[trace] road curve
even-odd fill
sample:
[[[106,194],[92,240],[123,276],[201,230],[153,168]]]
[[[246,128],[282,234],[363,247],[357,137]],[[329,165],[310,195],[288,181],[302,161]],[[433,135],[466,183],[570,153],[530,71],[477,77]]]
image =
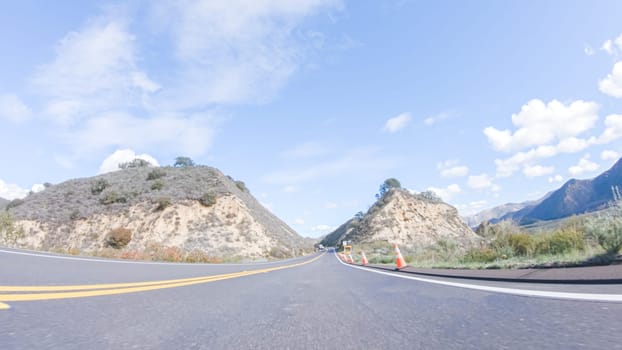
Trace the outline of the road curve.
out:
[[[620,347],[619,328],[622,303],[567,300],[520,296],[399,278],[344,266],[331,253],[272,264],[244,265],[181,265],[120,263],[44,257],[0,251],[0,288],[11,286],[46,286],[149,282],[232,274],[281,266],[287,268],[188,285],[128,293],[64,299],[7,302],[12,308],[0,311],[0,349],[7,349],[261,349],[534,349],[599,349]],[[556,285],[557,292],[569,286]],[[613,293],[615,286],[608,286],[608,292]],[[0,295],[26,292],[0,292]]]

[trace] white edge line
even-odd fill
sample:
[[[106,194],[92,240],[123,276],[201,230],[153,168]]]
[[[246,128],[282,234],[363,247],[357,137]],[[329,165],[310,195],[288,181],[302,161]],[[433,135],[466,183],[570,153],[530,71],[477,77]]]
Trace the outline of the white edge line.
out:
[[[470,289],[482,291],[508,294],[532,297],[578,300],[589,301],[612,302],[622,302],[622,294],[604,294],[582,293],[560,292],[545,291],[521,289],[486,286],[434,280],[417,277],[398,274],[347,264],[340,260],[335,252],[336,259],[342,264],[349,267],[366,271],[394,277],[442,285],[454,287]]]
[[[4,253],[20,255],[31,256],[46,258],[92,262],[107,263],[133,264],[154,265],[164,265],[173,266],[177,265],[188,266],[242,266],[265,265],[281,263],[291,261],[301,260],[310,256],[302,256],[285,260],[270,261],[266,262],[246,263],[185,263],[163,262],[140,261],[126,260],[120,260],[92,258],[84,258],[71,256],[57,255],[53,255],[35,252],[20,251],[0,249],[0,253]]]

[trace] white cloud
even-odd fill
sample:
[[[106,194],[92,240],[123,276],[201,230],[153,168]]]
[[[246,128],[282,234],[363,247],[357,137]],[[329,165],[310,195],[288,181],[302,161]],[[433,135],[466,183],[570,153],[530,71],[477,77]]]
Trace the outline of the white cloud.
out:
[[[150,149],[155,146],[160,146],[172,151],[190,156],[196,156],[205,153],[211,144],[214,132],[212,118],[208,115],[193,115],[186,117],[178,115],[162,115],[153,117],[149,119],[139,118],[123,112],[113,112],[99,115],[90,119],[80,128],[65,134],[63,139],[75,149],[77,153],[82,154],[114,147],[127,147],[133,149]]]
[[[121,150],[117,150],[104,159],[102,163],[99,168],[99,173],[101,174],[119,170],[119,164],[131,161],[135,159],[141,159],[146,161],[150,163],[154,166],[159,166],[158,161],[153,157],[147,154],[136,154],[133,150],[129,149],[125,149]]]
[[[0,97],[0,119],[4,119],[15,123],[19,123],[28,120],[32,115],[32,111],[17,95],[13,94],[2,94]]]
[[[403,113],[387,120],[383,128],[383,130],[390,133],[394,133],[405,128],[407,124],[411,121],[412,117],[409,113]]]
[[[19,198],[23,198],[27,196],[29,191],[20,187],[15,184],[11,184],[7,183],[0,179],[0,198],[5,198],[3,199],[11,200]]]
[[[294,220],[294,224],[297,225],[303,225],[305,224],[305,220],[301,218],[297,218]]]
[[[584,49],[584,53],[589,56],[593,56],[595,53],[594,49],[592,47],[588,46],[587,45]]]
[[[35,184],[31,187],[31,191],[34,193],[37,193],[42,191],[45,190],[45,186],[42,184]]]
[[[555,168],[551,166],[545,167],[546,166],[536,165],[532,166],[526,165],[523,168],[523,174],[527,177],[531,178],[532,177],[538,177],[547,175],[552,174],[555,170]]]
[[[486,174],[487,173],[483,173],[479,175],[472,175],[468,177],[467,184],[470,188],[477,190],[484,190],[488,189],[493,192],[497,192],[501,189],[499,186],[493,183],[493,178]]]
[[[614,53],[614,49],[612,40],[608,39],[601,45],[601,49],[610,55],[611,55]]]
[[[617,160],[620,158],[620,154],[618,152],[611,150],[605,150],[601,152],[600,156],[601,160]]]
[[[291,149],[282,152],[281,155],[286,158],[292,158],[296,159],[301,158],[311,158],[321,156],[330,153],[330,151],[328,147],[322,144],[315,142],[307,142],[296,146]]]
[[[294,193],[298,191],[298,189],[297,187],[292,185],[288,185],[283,188],[283,191],[286,193]]]
[[[523,106],[518,114],[512,115],[512,123],[517,129],[513,132],[509,130],[499,130],[493,127],[484,128],[484,133],[495,150],[508,152],[536,146],[549,144],[557,140],[562,140],[576,136],[592,128],[598,119],[598,106],[595,102],[575,101],[567,105],[556,100],[552,100],[547,104],[538,99],[533,99]]]
[[[437,166],[440,172],[441,177],[446,178],[463,177],[468,175],[469,170],[467,166],[459,165],[457,160],[450,159],[443,162],[438,163]]]
[[[606,117],[605,122],[605,129],[603,133],[598,137],[595,143],[602,144],[606,144],[618,139],[622,137],[622,114],[613,114]]]
[[[622,98],[622,61],[619,61],[614,65],[612,73],[607,75],[607,77],[599,81],[599,87],[600,91],[610,96],[617,98]]]
[[[317,225],[311,228],[312,231],[317,232],[329,232],[335,229],[333,227],[328,225],[320,224],[321,225]]]
[[[462,190],[459,185],[455,184],[452,184],[444,188],[429,187],[428,190],[433,192],[446,202],[451,201],[452,198],[456,195],[462,193]]]
[[[622,49],[622,34],[620,34],[617,38],[613,39],[609,39],[604,42],[602,44],[600,49],[604,51],[608,54],[614,56],[619,54]]]
[[[558,174],[554,176],[548,178],[548,182],[551,183],[556,183],[561,182],[565,179],[560,175]]]
[[[589,160],[590,156],[591,155],[587,154],[579,160],[578,164],[569,168],[568,171],[572,176],[576,176],[595,171],[599,168],[599,165]]]
[[[261,101],[271,97],[305,62],[309,52],[314,50],[316,41],[300,36],[297,29],[306,18],[324,10],[330,11],[341,9],[341,1],[330,0],[276,1],[269,0],[252,2],[241,0],[223,1],[203,0],[199,1],[179,1],[153,2],[154,20],[157,26],[172,33],[176,69],[173,94],[173,99],[181,107],[217,103],[233,103]]]
[[[328,209],[334,209],[338,207],[337,203],[332,202],[329,202],[325,203],[325,208]]]
[[[124,23],[116,20],[96,19],[80,31],[70,32],[57,45],[55,59],[50,63],[40,66],[32,79],[32,83],[40,93],[48,98],[46,112],[51,119],[63,125],[69,125],[95,114],[112,109],[128,108],[142,105],[145,93],[157,91],[160,87],[137,68],[137,50],[134,36],[128,32]]]
[[[446,119],[448,119],[451,115],[452,114],[445,112],[441,113],[424,119],[424,124],[429,126]]]

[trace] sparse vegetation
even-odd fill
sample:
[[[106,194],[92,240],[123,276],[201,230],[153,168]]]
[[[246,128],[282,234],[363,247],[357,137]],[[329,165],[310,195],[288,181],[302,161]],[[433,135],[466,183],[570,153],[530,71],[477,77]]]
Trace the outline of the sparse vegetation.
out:
[[[157,199],[156,203],[157,205],[155,209],[157,211],[162,211],[171,205],[172,203],[169,197],[163,197],[158,199]]]
[[[608,211],[597,215],[586,221],[586,232],[589,237],[595,239],[601,247],[605,249],[610,254],[617,254],[622,247],[622,201],[616,201]]]
[[[162,181],[158,180],[156,181],[154,181],[151,185],[151,190],[156,191],[162,190],[163,186],[164,188],[164,183]]]
[[[106,188],[110,186],[110,184],[104,179],[101,178],[96,180],[91,184],[91,193],[94,195],[98,195],[103,192]]]
[[[108,234],[105,239],[105,245],[116,249],[120,249],[124,247],[131,241],[132,235],[131,230],[124,228],[118,228],[111,230]]]
[[[99,202],[104,205],[107,205],[115,203],[125,203],[127,202],[127,198],[126,196],[113,191],[108,191],[110,192],[106,192],[102,198],[100,198]]]
[[[147,178],[148,181],[155,180],[159,179],[166,176],[166,172],[163,170],[159,168],[156,168],[154,169],[148,173]]]
[[[143,159],[137,158],[136,158],[129,162],[120,163],[118,166],[121,169],[139,168],[144,167],[149,167],[153,165],[149,162]]]
[[[217,203],[216,202],[217,198],[215,194],[211,192],[208,192],[199,198],[199,201],[203,206],[210,207]]]
[[[5,210],[7,210],[7,211],[13,208],[15,208],[23,204],[24,202],[24,200],[22,199],[15,199],[11,201],[6,205]]]
[[[242,181],[235,181],[236,187],[243,192],[247,192],[248,193],[249,191],[246,186],[244,182]]]
[[[76,209],[72,211],[69,217],[70,219],[70,220],[74,221],[78,220],[82,218],[82,216],[79,210],[77,209]]]
[[[0,239],[12,244],[15,244],[19,239],[23,238],[25,234],[23,228],[15,225],[13,217],[7,212],[2,212],[0,215]]]

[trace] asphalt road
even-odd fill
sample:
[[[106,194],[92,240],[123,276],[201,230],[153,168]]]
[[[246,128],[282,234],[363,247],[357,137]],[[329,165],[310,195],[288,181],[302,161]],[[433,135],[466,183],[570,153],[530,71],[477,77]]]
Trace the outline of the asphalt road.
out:
[[[0,295],[0,301],[10,305],[10,309],[0,310],[0,349],[494,349],[608,349],[621,348],[622,303],[524,296],[432,283],[422,280],[405,279],[346,266],[329,254],[267,264],[223,265],[146,264],[79,260],[18,254],[0,251]],[[78,285],[99,291],[114,290],[124,294],[102,295],[65,299],[71,292],[6,291],[7,286],[40,286]],[[123,293],[133,287],[105,287],[100,284],[138,282],[216,276],[224,279],[207,278],[191,280],[191,284],[175,287],[175,282],[163,282],[152,290]],[[622,287],[608,285],[606,290],[596,285],[582,288],[581,293],[622,294]],[[7,301],[8,296],[23,295],[29,296],[43,293],[53,295],[55,300]],[[546,288],[555,292],[566,291],[573,286],[555,285]],[[478,286],[513,287],[508,284],[479,282]],[[538,284],[529,284],[530,290],[539,288]]]

